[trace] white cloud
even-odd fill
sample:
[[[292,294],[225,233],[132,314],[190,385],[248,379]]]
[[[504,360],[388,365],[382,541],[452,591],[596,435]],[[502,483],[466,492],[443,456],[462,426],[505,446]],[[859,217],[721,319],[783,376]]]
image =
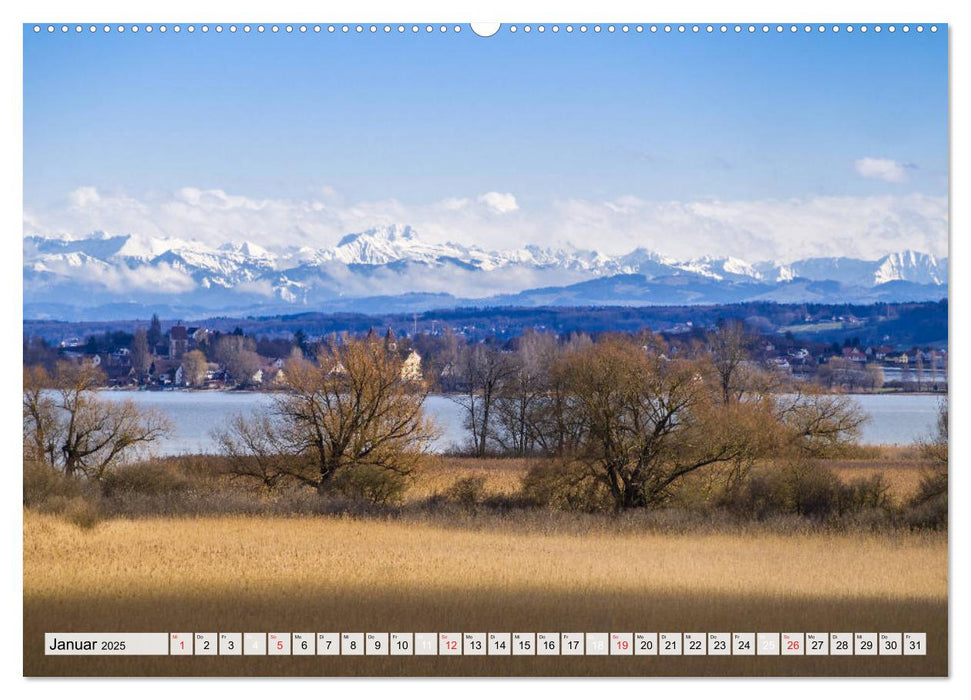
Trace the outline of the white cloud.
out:
[[[514,195],[509,193],[492,192],[485,193],[478,197],[478,201],[496,213],[503,214],[514,212],[520,209]]]
[[[54,273],[77,282],[81,282],[119,294],[126,294],[142,292],[173,294],[189,292],[198,287],[194,279],[183,271],[166,264],[132,270],[124,266],[110,266],[90,259],[82,260],[56,259],[46,259],[44,266],[45,271]]]
[[[249,241],[273,250],[289,246],[332,247],[346,234],[395,223],[410,224],[429,242],[451,241],[490,249],[517,249],[527,244],[556,247],[573,246],[617,255],[641,246],[681,260],[704,255],[739,257],[750,261],[775,260],[785,261],[814,256],[848,256],[873,259],[892,251],[914,249],[947,256],[948,199],[923,194],[750,200],[653,201],[631,195],[607,200],[561,199],[521,209],[513,195],[493,192],[414,205],[394,199],[345,203],[338,193],[329,191],[325,202],[317,192],[305,199],[255,199],[219,190],[182,189],[174,193],[133,196],[81,188],[70,193],[61,207],[24,211],[24,234],[77,239],[99,229],[109,235],[131,234],[139,238],[173,237],[217,246],[230,241]]]
[[[855,161],[855,170],[861,177],[881,180],[893,183],[900,183],[907,180],[907,170],[915,166],[886,158],[863,157]]]
[[[96,188],[86,186],[77,188],[68,195],[69,200],[75,207],[82,208],[90,204],[96,203],[101,199]]]
[[[220,189],[201,190],[196,188],[186,187],[177,191],[177,198],[199,208],[224,210],[241,209],[258,210],[266,205],[266,201],[258,201],[240,196],[232,196]]]
[[[443,209],[449,211],[455,211],[463,209],[469,205],[470,201],[468,198],[453,197],[442,200],[437,204]]]

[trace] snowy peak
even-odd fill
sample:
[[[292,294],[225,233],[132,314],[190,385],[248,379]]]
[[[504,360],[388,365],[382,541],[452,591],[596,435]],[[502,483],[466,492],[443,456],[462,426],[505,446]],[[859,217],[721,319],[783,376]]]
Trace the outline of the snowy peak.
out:
[[[349,234],[345,236],[338,242],[337,247],[349,246],[358,243],[366,242],[381,245],[406,245],[410,242],[417,242],[418,238],[417,232],[409,225],[393,224],[388,226],[369,229],[363,232]]]
[[[23,238],[24,301],[30,302],[95,304],[134,299],[169,299],[168,294],[177,293],[182,303],[210,303],[221,309],[244,303],[326,304],[330,300],[420,293],[446,294],[473,299],[581,284],[626,275],[625,289],[644,282],[651,293],[636,303],[660,303],[665,299],[699,303],[703,300],[760,298],[814,300],[827,296],[840,300],[878,298],[880,294],[897,296],[904,302],[916,294],[935,299],[946,295],[947,260],[914,251],[897,252],[872,261],[844,257],[812,258],[787,263],[769,262],[751,263],[740,258],[703,256],[683,262],[641,247],[619,256],[592,250],[527,245],[513,250],[492,250],[450,242],[426,242],[413,227],[401,224],[374,228],[342,237],[336,246],[268,249],[247,240],[212,247],[197,241],[163,237],[93,235],[76,239]],[[681,297],[670,296],[668,290],[677,288]]]
[[[266,249],[258,245],[248,241],[244,241],[239,243],[232,242],[224,244],[218,250],[248,258],[254,258],[269,259],[273,257],[271,253]]]
[[[770,263],[760,263],[753,267],[766,282],[788,282],[798,278],[813,280],[830,280],[853,286],[869,287],[895,281],[941,286],[947,284],[947,258],[939,259],[932,255],[913,251],[905,251],[898,253],[893,253],[874,261],[842,257],[805,259],[786,264]]]
[[[33,255],[37,256],[48,255],[80,254],[103,259],[118,255],[129,241],[130,236],[119,236],[109,237],[101,232],[96,232],[90,238],[82,239],[49,239],[37,237],[24,237],[24,256]]]
[[[123,262],[128,265],[163,263],[215,271],[227,276],[245,269],[244,277],[253,278],[253,273],[335,263],[351,266],[375,267],[413,263],[431,266],[456,265],[485,272],[508,268],[555,269],[598,276],[621,274],[640,274],[650,278],[690,274],[718,281],[786,282],[799,278],[836,281],[844,284],[871,286],[896,281],[935,285],[947,285],[947,260],[912,250],[889,254],[875,261],[841,257],[804,259],[785,264],[766,262],[754,264],[739,258],[703,256],[682,262],[642,247],[614,257],[594,250],[562,249],[527,245],[520,249],[492,251],[451,242],[435,243],[424,241],[412,226],[397,224],[346,235],[333,248],[291,248],[274,252],[250,241],[232,242],[213,248],[199,242],[165,237],[108,236],[99,232],[86,239],[64,239],[24,238],[24,264],[59,259],[72,266],[83,265],[85,261]]]
[[[395,224],[390,226],[377,228],[344,236],[332,250],[323,252],[323,259],[334,259],[346,264],[369,265],[382,265],[404,260],[424,260],[446,254],[448,246],[430,246],[420,240],[415,230],[411,226]]]
[[[716,280],[762,280],[762,275],[754,265],[735,257],[719,258],[714,258],[710,256],[704,256],[679,265],[680,269]]]
[[[875,283],[880,284],[893,281],[908,281],[923,284],[945,284],[947,280],[946,261],[943,265],[934,255],[909,250],[888,255],[878,261],[874,275]]]
[[[116,256],[145,260],[152,259],[171,251],[198,251],[207,250],[206,246],[197,242],[169,237],[129,236],[124,236],[125,241],[123,246],[117,251]]]
[[[639,247],[617,259],[621,273],[636,273],[651,277],[678,273],[677,263],[672,259],[645,248]]]

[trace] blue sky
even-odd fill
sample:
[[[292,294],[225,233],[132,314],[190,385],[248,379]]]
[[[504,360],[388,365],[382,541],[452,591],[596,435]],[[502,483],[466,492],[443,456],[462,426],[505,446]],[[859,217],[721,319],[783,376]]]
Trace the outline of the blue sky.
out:
[[[916,231],[891,230],[884,248],[916,235],[919,248],[946,252],[946,215],[934,208],[947,194],[947,33],[833,33],[679,34],[507,33],[481,39],[467,30],[457,34],[229,34],[35,33],[24,27],[24,151],[25,231],[84,235],[86,228],[139,227],[129,218],[110,219],[124,201],[164,212],[190,192],[211,192],[232,202],[317,202],[337,218],[325,232],[307,224],[298,232],[264,230],[282,222],[254,221],[250,233],[324,244],[344,226],[368,224],[347,214],[356,207],[373,213],[376,224],[410,215],[435,237],[489,239],[490,215],[512,214],[492,227],[518,231],[510,240],[564,232],[563,241],[583,245],[584,226],[564,224],[565,211],[578,202],[613,210],[630,206],[663,221],[657,208],[674,203],[694,212],[707,203],[753,203],[885,201],[902,226],[914,225],[907,206],[926,219]],[[585,226],[602,226],[605,245],[663,244],[658,228],[630,231],[639,215],[610,223],[584,210]],[[489,193],[513,196],[515,207],[486,207],[475,222],[433,218],[437,202],[482,204]],[[184,222],[167,221],[156,233],[193,236]],[[766,255],[789,255],[781,240],[771,239]],[[732,218],[719,213],[708,245]],[[201,236],[231,235],[212,222]],[[779,228],[778,210],[762,226]],[[731,245],[746,246],[740,233]]]

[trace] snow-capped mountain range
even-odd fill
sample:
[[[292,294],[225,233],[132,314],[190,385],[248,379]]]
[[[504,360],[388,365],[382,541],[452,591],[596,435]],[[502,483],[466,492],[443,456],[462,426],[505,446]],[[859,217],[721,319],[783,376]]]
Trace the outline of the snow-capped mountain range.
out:
[[[616,257],[591,250],[543,248],[532,244],[516,250],[490,251],[474,246],[424,241],[411,226],[396,225],[347,235],[333,247],[268,249],[250,242],[229,243],[218,247],[181,239],[96,235],[80,239],[23,238],[25,317],[88,316],[93,313],[135,312],[138,306],[162,305],[191,312],[277,313],[291,309],[380,311],[492,303],[520,305],[572,304],[724,303],[754,299],[785,301],[917,301],[945,297],[948,260],[913,251],[894,253],[873,261],[845,258],[813,258],[784,264],[709,257],[681,261],[641,248]]]

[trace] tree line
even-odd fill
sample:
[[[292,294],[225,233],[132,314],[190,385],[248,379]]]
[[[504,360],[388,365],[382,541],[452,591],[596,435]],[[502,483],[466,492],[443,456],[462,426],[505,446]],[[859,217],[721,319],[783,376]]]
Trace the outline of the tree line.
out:
[[[465,389],[457,400],[464,409],[469,454],[480,457],[495,454],[553,457],[569,469],[606,487],[618,510],[662,504],[681,479],[700,470],[717,470],[727,479],[740,480],[757,460],[765,458],[814,458],[834,453],[857,438],[865,416],[844,396],[820,393],[811,387],[760,367],[747,359],[747,338],[741,325],[729,323],[710,335],[706,345],[681,349],[679,355],[649,332],[636,336],[606,336],[595,343],[584,337],[563,345],[543,334],[525,334],[516,352],[506,354],[482,345],[467,347],[459,359]]]
[[[480,343],[457,348],[447,371],[462,390],[454,399],[463,407],[470,454],[480,457],[497,454],[552,457],[564,474],[577,474],[604,487],[617,510],[661,505],[684,477],[703,470],[729,482],[740,482],[758,460],[768,458],[802,459],[829,455],[857,439],[864,416],[845,396],[820,394],[748,360],[749,340],[740,324],[727,323],[700,344],[675,348],[647,332],[635,336],[607,335],[595,342],[583,335],[562,343],[550,334],[526,333],[512,352]],[[296,354],[287,361],[283,390],[273,397],[271,408],[249,415],[238,415],[215,436],[235,475],[256,480],[269,489],[285,482],[302,484],[322,494],[351,482],[365,489],[392,489],[416,469],[437,431],[423,410],[429,384],[404,378],[401,357],[381,340],[371,337],[318,347],[316,357]],[[76,478],[103,479],[106,473],[165,435],[171,429],[163,415],[137,409],[131,401],[111,402],[97,396],[98,368],[61,362],[51,374],[40,368],[24,369],[24,457]]]

